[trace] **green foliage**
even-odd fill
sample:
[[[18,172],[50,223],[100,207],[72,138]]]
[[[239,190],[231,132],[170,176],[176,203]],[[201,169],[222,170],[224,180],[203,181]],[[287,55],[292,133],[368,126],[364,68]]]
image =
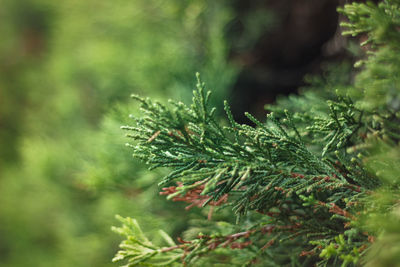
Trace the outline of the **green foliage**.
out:
[[[193,82],[188,78],[196,71],[203,71],[209,79],[215,81],[214,86],[220,88],[219,93],[222,98],[226,96],[227,90],[233,81],[236,69],[227,62],[228,46],[224,38],[224,28],[234,15],[224,1],[213,1],[199,0],[183,2],[179,1],[144,0],[103,2],[90,1],[70,1],[60,4],[60,18],[54,30],[57,32],[53,53],[57,55],[50,63],[50,71],[60,77],[55,82],[74,90],[78,87],[88,99],[86,101],[102,111],[114,103],[123,101],[131,92],[142,93],[163,98],[170,96],[188,98],[191,94],[187,89]],[[95,120],[96,112],[92,112],[90,119]],[[89,11],[95,8],[95,12]]]
[[[398,144],[393,146],[379,140],[374,140],[372,150],[371,156],[366,159],[366,164],[381,180],[383,185],[364,201],[370,206],[363,211],[361,222],[366,230],[373,233],[377,233],[377,239],[371,247],[367,260],[367,266],[399,266],[400,239],[399,214],[399,201],[400,193],[399,189],[400,175],[399,169],[400,157],[399,148]]]
[[[349,22],[344,22],[340,24],[348,29],[343,34],[355,36],[362,35],[361,38],[366,40],[361,43],[367,51],[368,59],[359,61],[356,66],[364,65],[363,71],[358,75],[354,84],[356,89],[348,92],[359,99],[359,106],[370,111],[389,112],[397,112],[400,108],[398,93],[400,89],[397,74],[400,70],[400,36],[399,32],[400,22],[400,4],[398,0],[389,1],[383,1],[377,5],[370,2],[366,4],[356,3],[345,5],[343,9],[338,10],[349,17]]]
[[[202,207],[212,202],[217,203],[224,197],[228,198],[225,205],[232,206],[238,221],[250,211],[266,214],[269,219],[264,222],[253,222],[252,229],[259,229],[254,233],[264,236],[262,225],[268,223],[274,230],[274,235],[263,242],[267,243],[277,239],[281,242],[291,237],[307,236],[309,240],[333,240],[335,236],[345,231],[344,226],[352,217],[343,209],[346,205],[344,199],[356,200],[368,189],[376,187],[379,183],[362,169],[352,153],[347,152],[348,143],[355,145],[363,140],[356,134],[359,129],[368,127],[361,122],[362,112],[356,109],[348,98],[338,97],[337,102],[329,101],[324,116],[314,117],[307,113],[294,117],[284,109],[282,119],[272,113],[268,115],[267,122],[263,124],[250,115],[246,114],[257,126],[240,125],[234,121],[229,106],[224,105],[229,121],[229,126],[221,126],[216,120],[214,113],[215,109],[209,109],[208,104],[210,93],[204,93],[204,85],[198,77],[197,89],[194,93],[193,104],[189,107],[182,103],[170,101],[172,108],[168,108],[160,103],[134,96],[140,103],[145,116],[136,120],[136,126],[127,126],[121,127],[131,132],[126,135],[140,142],[134,146],[135,156],[145,160],[154,167],[165,166],[175,169],[158,184],[169,185],[175,181],[179,181],[180,185],[169,194],[170,199],[179,195],[185,196],[192,190],[201,188],[199,196],[205,196]],[[297,120],[307,120],[310,126],[299,130],[295,125]],[[321,214],[317,226],[314,215],[317,209]],[[302,249],[318,250],[318,246],[310,247],[306,244]],[[292,235],[287,231],[300,228],[299,232]],[[358,233],[356,239],[362,240],[367,238]],[[216,243],[222,243],[211,238],[215,243],[205,243],[209,247]],[[184,261],[190,262],[194,257],[187,256]],[[313,200],[311,194],[318,196],[317,200]],[[190,251],[195,248],[185,248]]]
[[[371,3],[346,5],[340,11],[349,16],[349,22],[342,24],[350,29],[344,34],[358,35],[365,32],[369,37],[363,45],[370,45],[360,71],[355,70],[336,78],[334,72],[323,79],[316,79],[311,87],[324,89],[319,92],[309,88],[299,95],[278,101],[277,105],[267,107],[272,111],[263,123],[249,114],[245,114],[256,126],[238,124],[234,119],[229,106],[225,101],[226,121],[215,116],[216,109],[210,106],[210,94],[197,74],[197,86],[190,106],[171,100],[168,105],[133,95],[140,105],[143,116],[132,116],[135,124],[122,127],[135,142],[126,145],[133,149],[135,157],[149,164],[150,168],[169,167],[170,172],[159,183],[168,199],[190,203],[189,208],[195,206],[209,209],[208,233],[200,232],[201,227],[195,225],[190,239],[169,247],[154,246],[151,252],[143,252],[143,244],[138,244],[137,223],[122,228],[126,238],[116,259],[144,265],[151,264],[159,257],[177,260],[192,266],[204,266],[216,261],[219,265],[302,266],[354,266],[358,264],[389,266],[398,264],[399,234],[398,221],[398,168],[399,164],[398,147],[400,128],[397,100],[400,92],[397,75],[400,67],[398,48],[400,7],[398,1],[384,1],[377,5]],[[228,222],[236,216],[236,226],[226,228],[227,232],[221,233],[218,226]],[[214,221],[211,216],[215,207],[229,214]],[[216,257],[220,251],[225,257]]]
[[[166,248],[161,248],[154,245],[145,237],[136,220],[129,218],[116,217],[123,223],[123,227],[119,228],[113,228],[113,231],[125,236],[127,239],[120,246],[123,250],[119,251],[117,255],[114,257],[113,261],[118,261],[128,259],[128,266],[135,266],[140,263],[145,262],[149,265],[154,266],[167,266],[179,260],[181,256],[179,251],[175,251],[180,248],[174,242],[166,233],[160,230],[160,234],[165,240],[168,245],[176,249]],[[171,249],[171,252],[166,255],[164,252],[166,252]]]
[[[162,197],[154,197],[157,187],[148,182],[164,172],[143,175],[145,169],[135,161],[125,161],[131,152],[120,148],[124,141],[120,136],[118,126],[125,122],[123,115],[129,108],[120,103],[131,92],[144,93],[158,97],[191,95],[187,90],[194,83],[187,77],[199,69],[219,88],[220,98],[225,97],[228,89],[235,80],[236,68],[227,63],[228,46],[225,40],[224,29],[233,16],[231,9],[222,1],[197,0],[184,2],[176,0],[171,1],[147,0],[101,2],[97,1],[4,0],[0,12],[0,33],[4,37],[0,45],[0,200],[0,266],[112,266],[110,259],[115,251],[118,237],[108,230],[116,210],[120,215],[140,217],[145,231],[153,238],[153,229],[162,228],[174,234],[186,225],[184,218],[176,219],[174,210],[180,212],[181,206],[165,202]],[[118,187],[123,189],[123,193],[114,191]],[[132,182],[137,175],[142,178]]]
[[[350,22],[343,22],[340,24],[348,29],[342,33],[345,35],[349,35],[356,36],[362,33],[368,33],[368,39],[364,41],[360,45],[366,45],[371,43],[374,45],[384,44],[382,45],[393,45],[398,47],[400,41],[397,27],[400,26],[399,5],[399,0],[385,0],[377,5],[371,2],[363,3],[359,3],[355,2],[344,6],[344,8],[339,8],[339,11],[345,14],[348,18]]]

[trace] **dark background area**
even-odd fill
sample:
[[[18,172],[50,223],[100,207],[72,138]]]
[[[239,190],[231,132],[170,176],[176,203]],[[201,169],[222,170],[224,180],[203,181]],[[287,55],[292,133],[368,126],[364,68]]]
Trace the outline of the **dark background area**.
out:
[[[273,103],[277,95],[286,95],[296,92],[298,88],[304,85],[304,75],[309,74],[321,74],[321,63],[333,62],[351,56],[345,52],[344,40],[340,34],[338,26],[339,15],[336,10],[340,1],[328,0],[302,0],[296,1],[285,0],[281,1],[235,1],[235,9],[238,15],[237,19],[232,22],[229,35],[232,36],[232,47],[230,59],[244,66],[233,88],[232,97],[233,112],[236,114],[238,121],[250,123],[243,114],[246,110],[260,117],[265,113],[263,108],[265,104]],[[258,10],[263,9],[274,14],[272,21],[261,34],[258,40],[250,47],[235,45],[237,39],[246,34],[243,25],[243,20]]]

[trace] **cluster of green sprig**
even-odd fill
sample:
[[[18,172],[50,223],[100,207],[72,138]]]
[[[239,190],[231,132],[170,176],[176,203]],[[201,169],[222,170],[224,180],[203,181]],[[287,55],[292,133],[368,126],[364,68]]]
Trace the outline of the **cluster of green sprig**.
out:
[[[229,105],[225,102],[228,125],[222,126],[214,116],[215,108],[209,108],[210,92],[205,93],[204,85],[197,74],[198,82],[191,107],[179,102],[170,101],[170,108],[160,103],[134,96],[140,103],[144,116],[135,120],[136,126],[122,126],[130,132],[126,135],[138,143],[127,145],[134,148],[134,156],[145,160],[152,167],[170,167],[174,169],[158,184],[171,186],[179,182],[181,186],[171,196],[179,195],[184,196],[192,189],[202,187],[201,195],[207,196],[207,200],[203,202],[203,206],[226,195],[228,200],[225,206],[231,206],[237,217],[237,222],[251,210],[265,215],[268,219],[264,221],[273,228],[274,233],[266,242],[273,240],[282,241],[300,236],[306,236],[310,240],[331,240],[345,231],[345,225],[352,219],[345,201],[351,202],[378,185],[378,181],[360,166],[360,160],[354,156],[355,152],[346,149],[350,145],[354,146],[361,142],[360,129],[365,130],[367,126],[362,123],[363,112],[357,109],[348,97],[340,97],[327,103],[326,113],[313,117],[309,114],[292,114],[284,109],[280,117],[270,113],[267,117],[267,121],[263,123],[247,113],[245,114],[256,126],[235,123]],[[296,122],[306,118],[310,126],[298,128]],[[361,240],[368,238],[361,234],[356,239]],[[311,251],[318,251],[318,246],[311,247]],[[310,243],[305,243],[304,248],[310,248]],[[255,222],[253,227],[260,226],[260,222]],[[316,198],[310,203],[310,198]],[[320,216],[314,216],[318,212]]]
[[[393,147],[384,151],[398,151],[400,137],[399,110],[396,100],[400,96],[396,71],[400,69],[400,57],[388,53],[398,51],[400,5],[398,1],[383,1],[380,5],[352,3],[340,10],[349,17],[349,22],[342,25],[350,28],[345,34],[357,35],[363,33],[368,34],[368,41],[362,45],[372,44],[369,58],[365,60],[364,68],[357,76],[354,83],[340,84],[336,94],[307,92],[303,95],[292,97],[273,106],[265,121],[260,121],[250,114],[245,114],[256,126],[239,124],[234,119],[229,106],[225,101],[226,122],[221,122],[215,115],[215,108],[209,108],[210,92],[205,92],[205,86],[197,75],[197,85],[191,107],[179,102],[171,101],[169,106],[134,96],[141,104],[142,118],[134,118],[135,126],[123,126],[135,143],[127,144],[134,149],[134,156],[143,160],[152,168],[168,166],[172,170],[158,185],[165,186],[164,193],[174,200],[185,201],[197,206],[217,206],[221,209],[234,211],[228,218],[236,216],[237,225],[224,234],[219,233],[215,223],[210,229],[212,234],[205,235],[201,233],[178,245],[163,248],[148,256],[129,253],[137,250],[137,245],[123,246],[118,260],[127,260],[130,266],[137,264],[151,264],[152,257],[171,254],[174,261],[195,264],[224,251],[229,255],[228,262],[233,264],[236,255],[246,256],[247,261],[239,264],[260,264],[266,266],[266,259],[280,265],[291,264],[307,266],[314,263],[319,266],[354,265],[361,261],[366,262],[366,255],[380,230],[365,223],[367,213],[377,216],[396,208],[398,191],[398,180],[390,165],[398,163],[398,156],[389,159],[376,152],[376,147]],[[374,196],[383,189],[390,197],[383,202]],[[282,259],[279,255],[282,249],[291,252]],[[298,107],[299,103],[311,108]],[[330,84],[325,91],[335,86]],[[390,215],[391,220],[398,217]]]

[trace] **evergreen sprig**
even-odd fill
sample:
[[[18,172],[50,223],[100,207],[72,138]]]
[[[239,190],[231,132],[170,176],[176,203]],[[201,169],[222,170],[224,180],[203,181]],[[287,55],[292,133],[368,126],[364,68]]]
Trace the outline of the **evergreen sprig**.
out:
[[[136,220],[129,218],[124,218],[120,216],[116,218],[123,223],[123,227],[113,227],[112,230],[128,238],[119,245],[121,249],[113,259],[113,262],[115,262],[127,259],[129,263],[125,266],[137,266],[137,265],[145,262],[149,265],[154,266],[166,266],[179,260],[181,256],[180,247],[164,232],[160,229],[160,234],[169,246],[161,248],[149,241],[142,231]]]
[[[141,103],[143,117],[135,119],[136,125],[121,127],[129,132],[127,136],[136,140],[137,144],[127,144],[134,149],[134,156],[145,160],[152,167],[172,167],[173,169],[158,185],[169,186],[179,183],[179,187],[170,192],[170,199],[179,196],[184,200],[188,200],[187,196],[193,190],[202,190],[191,201],[201,200],[201,206],[220,201],[222,197],[237,215],[238,221],[250,211],[255,211],[267,216],[277,235],[266,242],[277,239],[282,241],[290,237],[307,236],[309,240],[332,240],[345,232],[345,225],[353,219],[344,200],[354,201],[380,183],[360,167],[360,162],[346,148],[361,142],[360,130],[368,127],[362,122],[363,112],[357,109],[348,97],[337,97],[335,101],[328,101],[325,114],[313,118],[308,117],[309,126],[300,128],[296,127],[296,119],[300,114],[293,115],[285,109],[282,113],[283,117],[279,117],[272,113],[267,116],[266,122],[261,122],[247,112],[246,115],[257,127],[237,123],[233,118],[229,106],[225,101],[225,109],[229,124],[224,126],[218,123],[214,115],[215,108],[210,108],[208,104],[210,92],[205,93],[205,86],[197,75],[198,82],[191,107],[179,102],[170,101],[170,107],[136,96],[132,96]],[[317,251],[321,243],[312,243],[311,251]],[[358,234],[357,240],[367,239],[368,235]],[[317,210],[320,217],[313,216]]]
[[[222,253],[230,265],[256,264],[276,266],[292,265],[299,266],[348,266],[366,262],[368,251],[380,251],[379,246],[371,245],[383,231],[366,223],[371,218],[375,221],[384,213],[390,222],[395,221],[398,203],[398,178],[394,166],[400,162],[397,151],[400,138],[400,111],[398,74],[400,69],[400,57],[398,52],[400,5],[398,0],[387,0],[377,5],[354,3],[339,10],[349,16],[349,22],[342,24],[349,29],[345,34],[358,35],[366,32],[368,39],[364,44],[368,53],[354,82],[328,83],[322,93],[309,91],[299,96],[293,96],[268,108],[272,111],[263,122],[249,114],[245,114],[255,126],[237,123],[226,101],[224,107],[227,119],[221,122],[215,115],[215,109],[209,106],[210,95],[197,73],[197,86],[190,106],[170,100],[168,105],[134,96],[139,101],[143,116],[134,119],[135,125],[122,127],[134,141],[126,145],[133,148],[135,157],[142,159],[152,168],[167,167],[172,171],[158,183],[164,188],[162,194],[175,201],[189,202],[189,207],[209,207],[207,234],[198,233],[180,244],[165,248],[152,247],[150,252],[142,247],[144,243],[135,241],[123,246],[117,260],[128,260],[130,266],[137,264],[152,265],[158,257],[164,257],[174,262],[201,266],[206,258],[211,258]],[[231,210],[236,217],[236,225],[220,229],[220,222],[211,221],[214,208],[225,211]],[[134,230],[139,226],[131,223],[122,233],[130,240],[145,240]],[[400,235],[400,229],[387,227],[388,231]],[[379,244],[389,244],[384,234]],[[391,158],[383,156],[386,151],[395,157]],[[236,255],[240,255],[246,261],[238,261]],[[385,192],[389,197],[383,198],[379,193]],[[389,256],[387,262],[393,262],[394,257]],[[332,88],[338,89],[334,95]],[[282,256],[282,251],[289,255]]]

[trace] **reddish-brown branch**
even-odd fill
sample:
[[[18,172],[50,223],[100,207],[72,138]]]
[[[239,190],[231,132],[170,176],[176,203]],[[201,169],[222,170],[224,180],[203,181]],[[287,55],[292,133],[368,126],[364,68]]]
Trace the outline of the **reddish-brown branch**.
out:
[[[330,204],[320,201],[319,200],[317,205],[316,203],[316,207],[320,206],[329,208],[329,212],[346,217],[347,218],[351,218],[349,219],[355,220],[355,217],[347,211],[341,208],[337,205],[334,203],[328,203]]]
[[[228,196],[228,194],[225,194],[216,201],[209,201],[211,197],[212,196],[202,195],[201,194],[203,191],[205,186],[203,184],[199,184],[198,186],[187,191],[184,195],[175,196],[171,199],[174,201],[182,201],[187,203],[191,203],[184,209],[188,210],[195,206],[197,207],[201,207],[205,204],[204,203],[208,202],[207,204],[211,206],[218,206],[222,204],[227,202]],[[173,194],[177,192],[179,187],[183,187],[183,183],[178,183],[178,186],[174,186],[168,187],[161,189],[164,191],[160,192],[160,195],[169,195]]]
[[[180,237],[176,238],[179,240],[177,241],[183,244],[190,244],[193,242],[189,241],[186,241],[184,240]]]
[[[271,246],[275,243],[275,239],[273,239],[269,241],[261,248],[262,251],[270,247]]]
[[[151,142],[158,137],[159,134],[161,133],[160,130],[156,131],[147,141],[149,144]]]
[[[184,245],[177,245],[175,246],[163,248],[162,247],[161,252],[166,252],[174,250],[179,248],[183,248],[186,246]]]
[[[313,250],[309,251],[303,251],[298,255],[301,257],[306,256],[310,256],[315,254],[315,251]]]

